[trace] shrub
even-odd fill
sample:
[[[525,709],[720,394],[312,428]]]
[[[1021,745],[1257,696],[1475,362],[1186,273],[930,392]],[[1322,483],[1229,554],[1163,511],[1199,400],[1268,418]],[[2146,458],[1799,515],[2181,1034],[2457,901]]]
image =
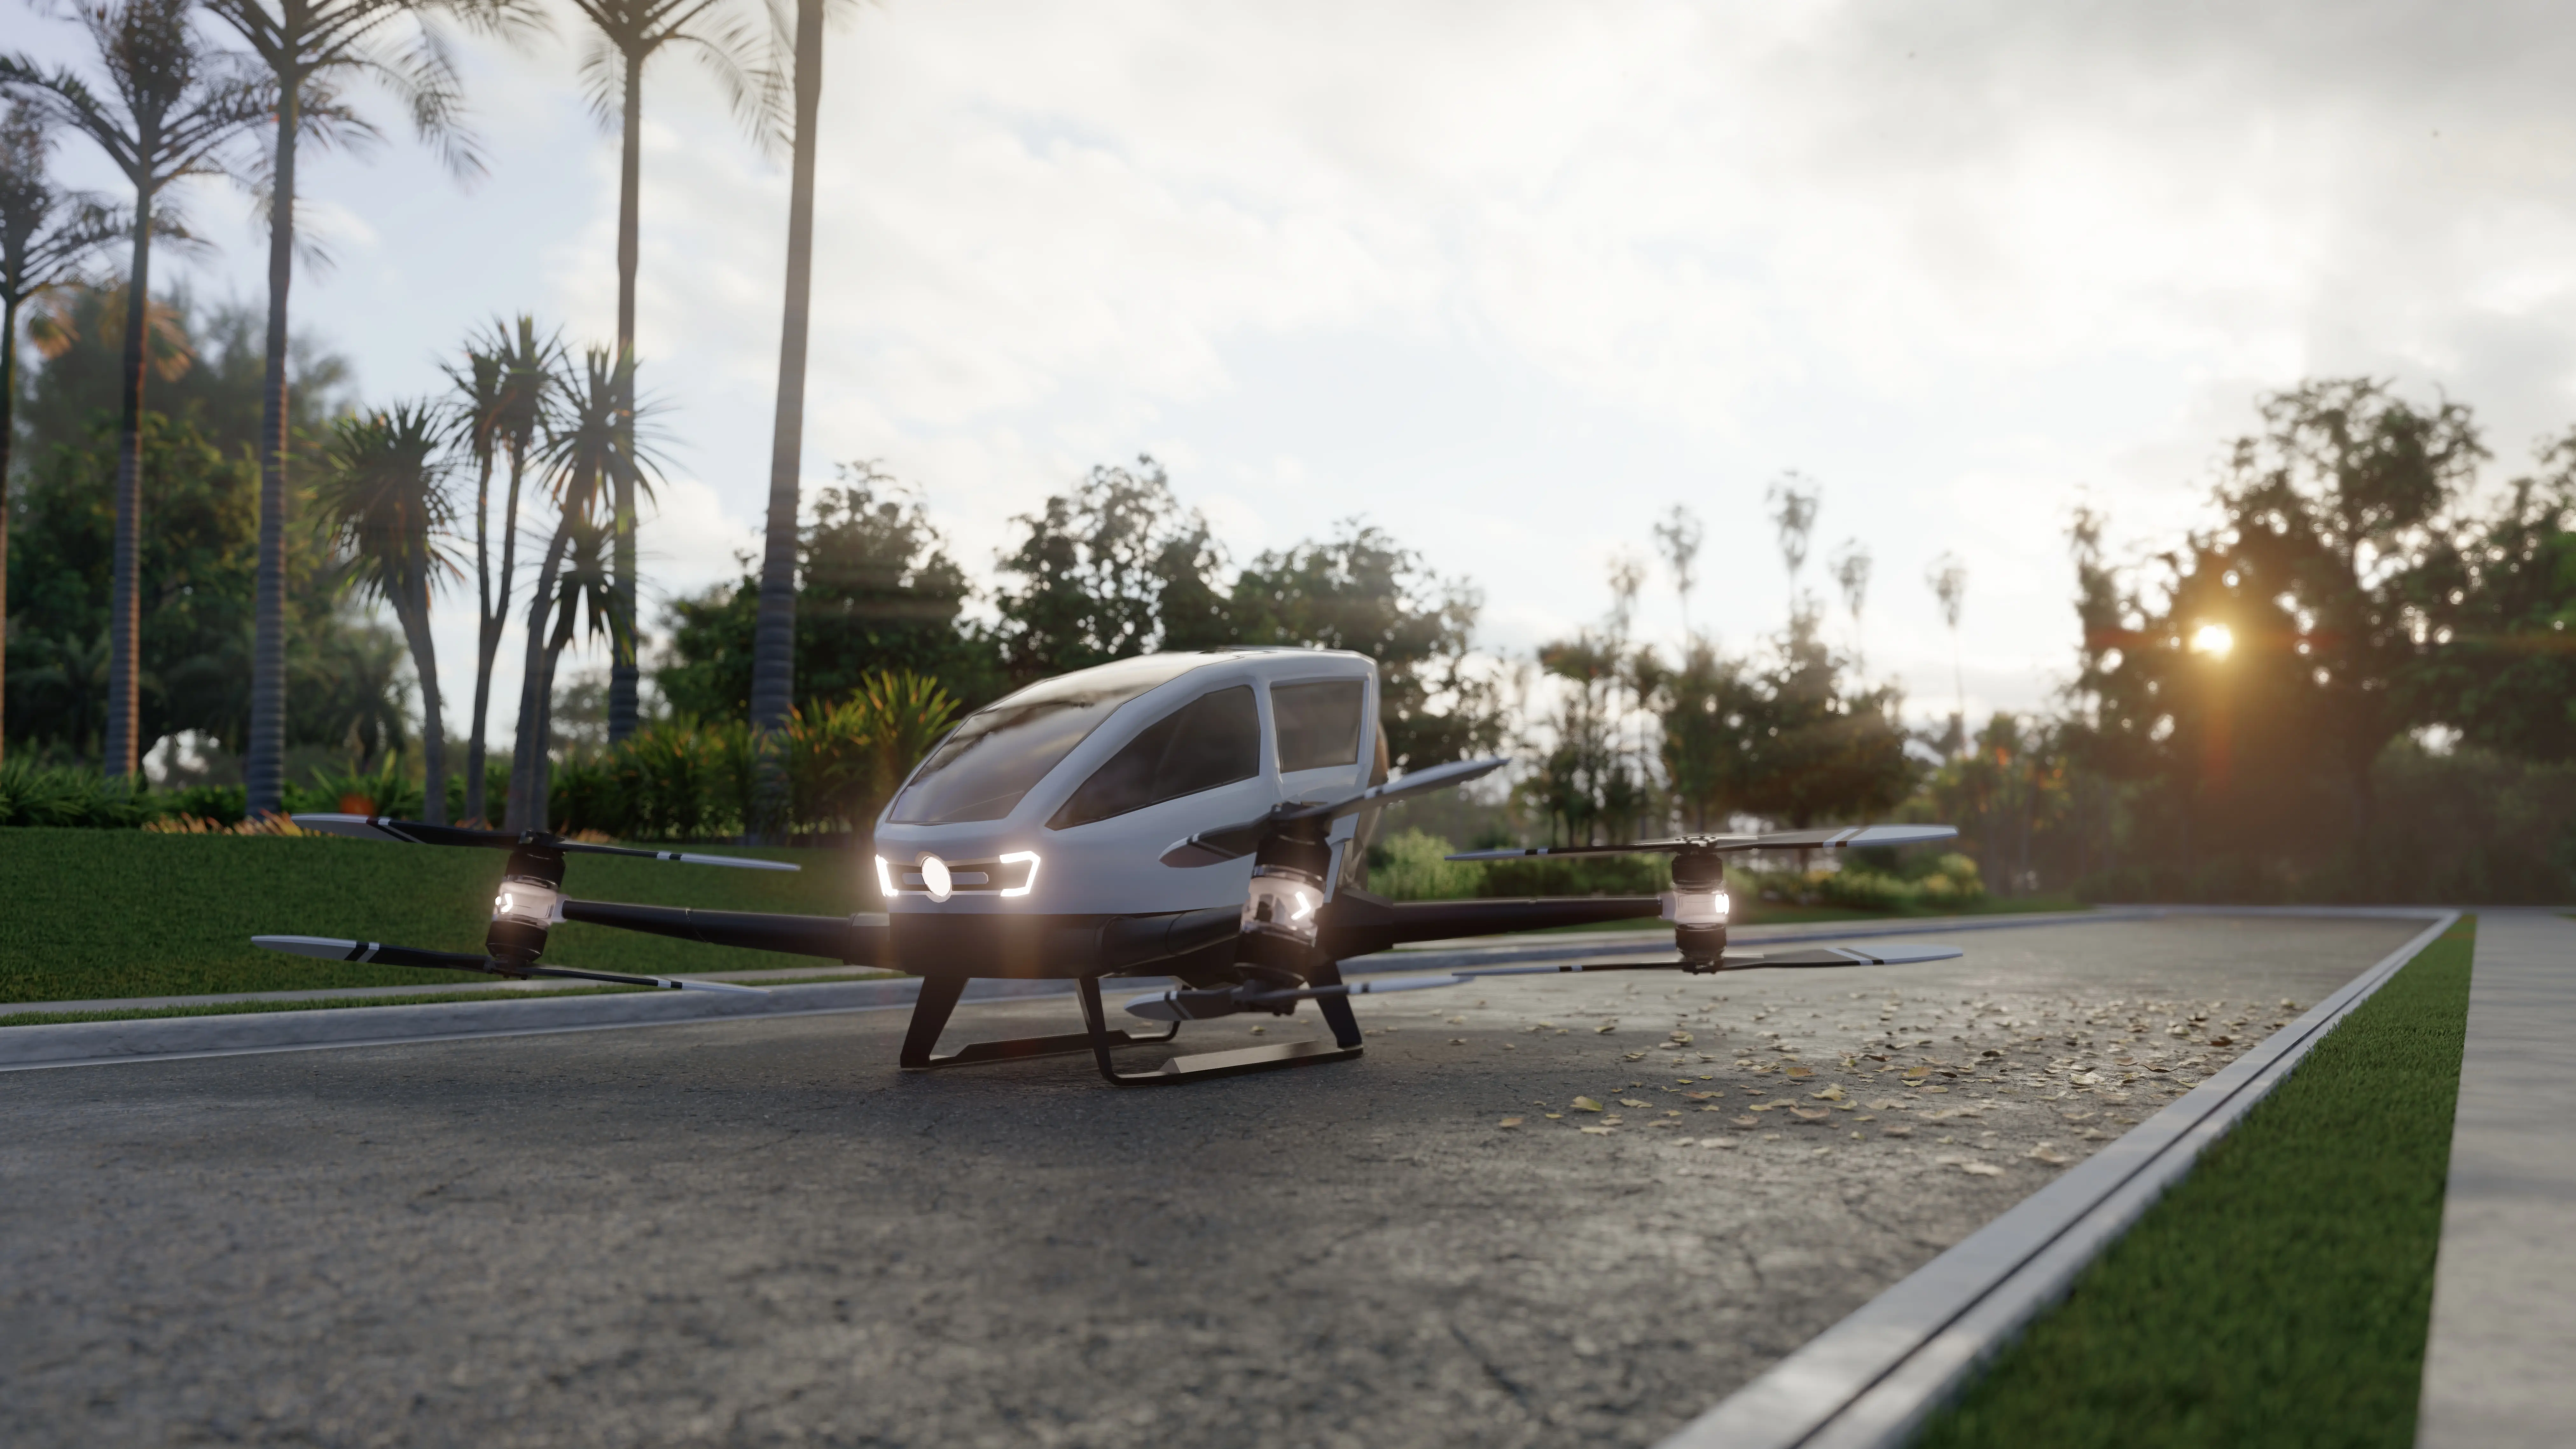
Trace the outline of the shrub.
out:
[[[42,766],[15,761],[0,766],[0,826],[42,826],[96,828],[136,828],[157,814],[149,789],[133,778],[111,780],[92,768]]]
[[[1916,904],[1926,893],[1919,884],[1854,867],[1832,872],[1812,873],[1816,893],[1825,903],[1850,909],[1882,911],[1897,911]]]
[[[1368,889],[1397,901],[1471,898],[1477,895],[1487,871],[1479,863],[1450,861],[1443,858],[1455,849],[1450,842],[1417,829],[1406,829],[1369,850]]]

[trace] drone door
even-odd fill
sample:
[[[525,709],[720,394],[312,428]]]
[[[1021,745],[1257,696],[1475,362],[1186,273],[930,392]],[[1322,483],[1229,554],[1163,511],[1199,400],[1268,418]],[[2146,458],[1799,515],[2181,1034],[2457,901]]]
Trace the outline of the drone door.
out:
[[[1153,806],[1258,778],[1261,735],[1257,706],[1249,685],[1239,685],[1203,694],[1151,724],[1091,774],[1047,823],[1051,829],[1064,830],[1128,814]]]

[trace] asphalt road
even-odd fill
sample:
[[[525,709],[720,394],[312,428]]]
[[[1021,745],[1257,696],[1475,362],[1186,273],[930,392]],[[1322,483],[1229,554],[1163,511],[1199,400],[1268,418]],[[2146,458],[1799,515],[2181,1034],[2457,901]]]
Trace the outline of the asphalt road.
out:
[[[1073,1058],[901,1077],[891,1065],[904,1014],[883,1012],[24,1073],[0,1078],[0,1431],[10,1444],[1161,1446],[1650,1444],[2171,1096],[2405,940],[2415,923],[2178,918],[1950,936],[1970,957],[1933,966],[1763,973],[1688,983],[1664,975],[1530,978],[1364,1002],[1365,1060],[1180,1087],[1115,1091]],[[958,1024],[977,1036],[1070,1028],[1069,999],[966,1009]],[[1250,1022],[1185,1027],[1198,1049],[1249,1044]],[[1315,1032],[1311,1013],[1263,1039]]]

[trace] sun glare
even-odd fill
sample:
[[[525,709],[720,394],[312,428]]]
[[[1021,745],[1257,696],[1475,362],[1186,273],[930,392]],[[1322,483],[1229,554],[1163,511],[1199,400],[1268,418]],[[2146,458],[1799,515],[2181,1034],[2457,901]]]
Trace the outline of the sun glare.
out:
[[[2191,636],[2190,647],[2193,651],[2215,658],[2223,659],[2231,652],[2234,642],[2232,631],[2223,624],[2212,623],[2200,626]]]

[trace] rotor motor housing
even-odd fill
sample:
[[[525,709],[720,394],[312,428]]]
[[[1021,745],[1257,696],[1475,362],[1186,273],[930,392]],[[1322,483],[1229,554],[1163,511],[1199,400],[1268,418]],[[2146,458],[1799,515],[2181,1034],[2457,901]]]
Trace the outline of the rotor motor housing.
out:
[[[485,951],[492,960],[515,967],[533,964],[543,952],[553,924],[561,918],[564,857],[561,852],[529,843],[513,850],[496,893]]]

